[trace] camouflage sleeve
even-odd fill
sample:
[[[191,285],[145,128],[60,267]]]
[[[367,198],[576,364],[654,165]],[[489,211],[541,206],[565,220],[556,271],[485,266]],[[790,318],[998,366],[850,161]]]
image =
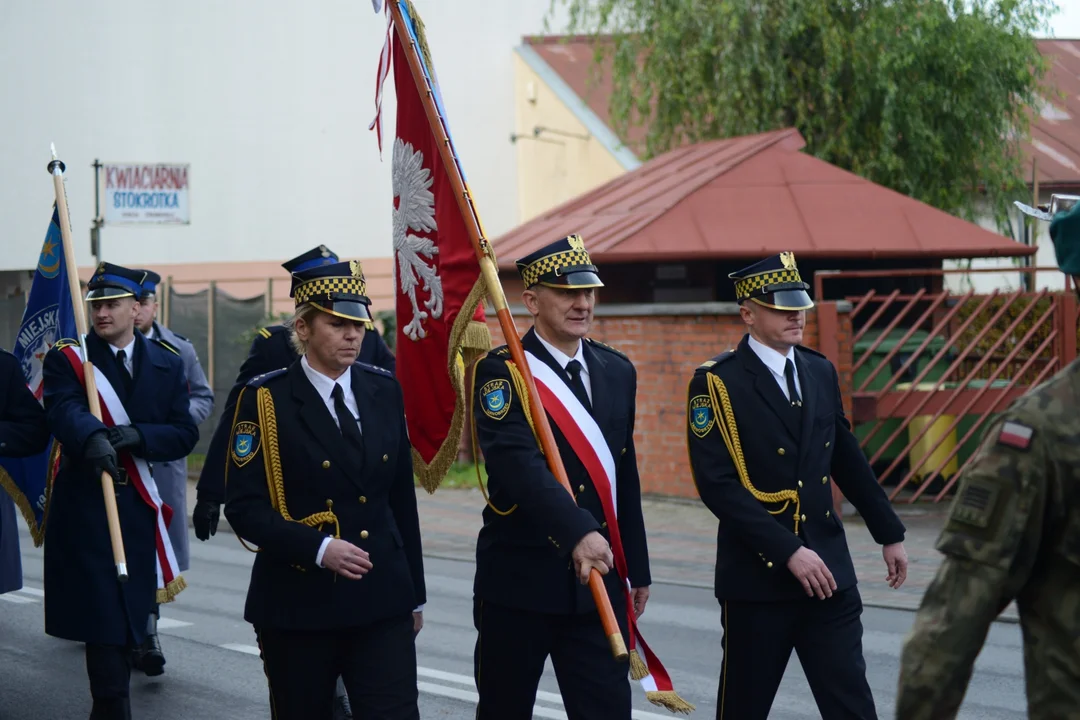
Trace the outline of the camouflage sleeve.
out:
[[[1032,423],[1006,417],[993,424],[971,465],[963,474],[947,522],[936,546],[946,556],[924,597],[902,652],[897,702],[897,717],[907,720],[954,718],[961,703],[976,660],[992,622],[1024,586],[1036,559],[1042,527],[1046,490],[1054,466],[1048,455],[1048,442]]]

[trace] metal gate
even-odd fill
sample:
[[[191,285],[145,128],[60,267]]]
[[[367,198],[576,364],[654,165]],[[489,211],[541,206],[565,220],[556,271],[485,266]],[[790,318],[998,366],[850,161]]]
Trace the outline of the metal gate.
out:
[[[1077,356],[1077,300],[1067,278],[1065,291],[994,291],[988,294],[954,294],[943,288],[945,275],[975,270],[893,270],[820,273],[815,277],[816,295],[823,299],[822,281],[874,279],[873,285],[904,286],[886,293],[875,290],[843,298],[852,303],[852,424],[861,446],[892,501],[943,500],[973,455],[993,418],[1024,392],[1047,379]]]

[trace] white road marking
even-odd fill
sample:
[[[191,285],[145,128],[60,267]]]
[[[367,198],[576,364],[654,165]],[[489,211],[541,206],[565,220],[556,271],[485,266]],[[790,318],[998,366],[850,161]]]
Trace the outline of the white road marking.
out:
[[[20,595],[15,592],[0,594],[0,600],[13,604],[28,604],[37,602],[34,598],[25,597]]]
[[[178,628],[191,626],[194,623],[178,620],[171,618],[159,618],[157,625],[159,630],[175,629]]]
[[[464,686],[470,689],[465,689],[424,681],[418,681],[418,689],[422,692],[433,695],[455,699],[476,704],[480,698],[475,691],[475,685],[473,677],[430,668],[418,666],[417,671],[418,677],[431,679]],[[543,718],[553,720],[567,720],[567,714],[560,710],[546,708],[535,704],[533,714],[534,718]],[[250,655],[259,656],[259,650],[257,646],[238,644],[222,644],[221,648]],[[633,710],[631,714],[632,720],[670,720],[669,716],[637,710]],[[556,693],[537,691],[537,701],[563,706],[562,697]]]
[[[35,587],[25,586],[17,592],[42,598],[43,598],[45,594],[43,590]]]

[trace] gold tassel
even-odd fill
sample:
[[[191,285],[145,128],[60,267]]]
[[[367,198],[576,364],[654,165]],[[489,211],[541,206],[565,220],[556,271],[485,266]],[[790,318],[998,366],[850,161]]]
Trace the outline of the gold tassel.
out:
[[[664,708],[674,713],[690,714],[696,707],[682,699],[674,690],[670,691],[651,691],[646,693],[646,698],[653,704]]]
[[[173,601],[178,594],[184,590],[187,586],[186,582],[182,576],[177,576],[172,582],[168,583],[166,587],[157,589],[156,594],[156,600],[158,604],[165,604]]]
[[[637,681],[642,679],[650,674],[647,666],[636,649],[632,649],[629,655],[630,675],[633,680]]]

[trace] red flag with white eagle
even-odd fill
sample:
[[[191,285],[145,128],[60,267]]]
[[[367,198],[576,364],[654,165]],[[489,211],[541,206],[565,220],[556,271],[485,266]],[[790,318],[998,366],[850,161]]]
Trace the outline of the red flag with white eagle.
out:
[[[379,62],[376,103],[381,104],[382,85],[392,64],[397,100],[397,124],[392,149],[393,224],[396,304],[396,372],[403,388],[405,409],[416,474],[430,493],[436,489],[457,456],[466,417],[465,368],[492,345],[482,306],[484,289],[475,252],[420,95],[428,88],[418,88],[398,35],[388,26],[387,42]],[[440,110],[442,105],[423,34],[403,2],[402,7],[410,35],[419,52],[422,69]],[[382,145],[378,114],[371,126],[376,128]]]

